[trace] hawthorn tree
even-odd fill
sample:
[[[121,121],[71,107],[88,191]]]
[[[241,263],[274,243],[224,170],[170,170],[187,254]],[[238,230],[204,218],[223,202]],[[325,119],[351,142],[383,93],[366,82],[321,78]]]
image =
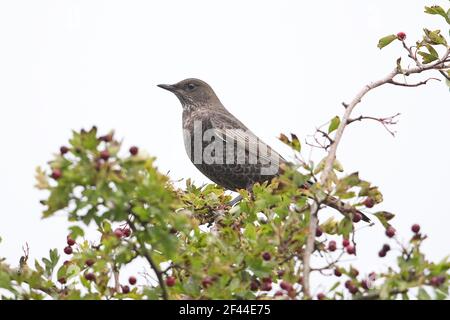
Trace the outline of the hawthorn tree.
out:
[[[398,115],[384,118],[352,117],[352,113],[368,92],[384,85],[415,87],[440,78],[427,78],[414,84],[405,81],[409,75],[436,72],[450,84],[450,47],[441,31],[424,29],[423,37],[412,45],[408,43],[406,34],[402,32],[381,38],[377,47],[382,48],[392,43],[399,44],[414,67],[405,67],[400,57],[386,77],[367,85],[348,103],[343,103],[345,110],[342,116],[331,119],[326,128],[318,129],[311,144],[324,150],[326,156],[316,164],[300,161],[301,143],[296,135],[281,135],[279,139],[291,147],[298,161],[292,165],[284,166],[280,176],[267,183],[254,185],[251,193],[241,189],[242,201],[231,208],[228,203],[232,198],[216,185],[196,186],[188,179],[184,189],[175,188],[170,179],[156,168],[153,158],[132,146],[126,154],[112,132],[100,137],[96,128],[74,132],[68,146],[63,146],[45,169],[37,168],[37,187],[45,193],[43,217],[48,218],[58,213],[65,215],[70,223],[66,244],[61,255],[57,249],[50,250],[49,257],[33,262],[29,261],[27,249],[17,267],[0,260],[0,294],[3,299],[313,299],[448,299],[450,262],[445,258],[439,262],[428,262],[420,247],[427,237],[418,224],[412,225],[410,239],[406,244],[400,242],[392,222],[394,214],[374,209],[383,199],[379,189],[356,173],[345,173],[336,156],[337,149],[347,126],[358,121],[379,121],[390,133]],[[342,259],[356,255],[355,226],[361,223],[361,215],[351,208],[362,210],[381,222],[382,227],[372,224],[386,240],[378,253],[381,260],[394,247],[398,248],[397,263],[380,273],[361,274],[354,266],[344,266]],[[320,221],[319,216],[324,201],[329,195],[345,201],[349,207],[345,215]],[[120,283],[119,276],[125,266],[137,258],[145,261],[148,270],[145,284],[131,274],[127,283]],[[310,282],[312,272],[335,277],[335,283],[326,291],[313,295]],[[425,13],[442,16],[450,26],[450,11],[438,6],[425,7]],[[85,239],[85,229],[92,225],[96,226],[100,236],[96,239]],[[312,265],[311,255],[316,255],[320,265]],[[303,189],[306,181],[314,181],[311,188]]]

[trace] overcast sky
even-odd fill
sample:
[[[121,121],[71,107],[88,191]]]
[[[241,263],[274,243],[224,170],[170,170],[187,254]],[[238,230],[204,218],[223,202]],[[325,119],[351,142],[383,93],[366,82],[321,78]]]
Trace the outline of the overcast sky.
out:
[[[104,133],[114,128],[126,147],[136,144],[158,158],[158,165],[163,172],[170,171],[174,179],[192,177],[197,183],[208,182],[189,161],[183,147],[181,125],[181,106],[173,95],[155,86],[160,83],[173,83],[188,77],[197,77],[210,83],[226,107],[258,135],[285,155],[290,153],[276,139],[280,132],[295,133],[304,140],[318,126],[344,111],[340,102],[349,101],[367,82],[379,79],[392,69],[401,51],[399,42],[381,51],[375,47],[380,36],[405,31],[410,42],[419,38],[422,27],[448,29],[442,18],[425,15],[422,6],[436,4],[448,6],[449,1],[400,0],[356,1],[201,1],[197,0],[133,1],[17,1],[0,1],[0,196],[1,200],[0,215],[0,254],[15,264],[22,253],[20,248],[27,241],[30,245],[32,258],[46,255],[49,248],[63,249],[68,225],[64,216],[41,220],[40,200],[44,195],[33,187],[35,166],[44,165],[62,144],[66,144],[72,129],[88,128],[95,124]],[[395,139],[376,123],[354,123],[345,134],[338,156],[348,173],[358,170],[361,177],[380,186],[386,200],[378,207],[398,214],[394,222],[400,233],[408,238],[411,223],[419,223],[430,238],[424,246],[431,259],[439,259],[450,253],[448,186],[450,179],[449,125],[450,113],[450,92],[443,83],[433,82],[419,88],[384,87],[370,93],[354,114],[379,117],[402,113]],[[358,232],[358,258],[354,263],[365,271],[380,270],[393,259],[378,260],[377,252],[385,240],[381,227],[377,226]],[[324,157],[322,152],[304,147],[303,155],[316,161]]]

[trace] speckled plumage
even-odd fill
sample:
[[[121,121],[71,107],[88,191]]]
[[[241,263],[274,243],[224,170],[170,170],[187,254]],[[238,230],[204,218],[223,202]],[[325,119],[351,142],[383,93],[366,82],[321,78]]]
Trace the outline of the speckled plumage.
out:
[[[187,79],[173,85],[157,85],[160,87],[170,91],[177,96],[183,106],[183,129],[186,151],[194,165],[206,176],[217,184],[229,190],[248,189],[255,183],[269,181],[279,174],[280,167],[279,165],[286,162],[281,156],[262,141],[224,107],[212,89],[206,82],[196,79]],[[358,212],[366,222],[370,222],[369,218],[361,212],[333,197],[325,199],[325,204],[345,214]],[[211,148],[211,142],[219,143],[216,148]],[[204,139],[205,133],[210,133],[210,139]],[[269,173],[262,169],[273,168]],[[236,146],[229,152],[227,147]],[[206,154],[212,154],[210,158],[203,156]],[[199,139],[194,138],[197,134],[201,135]],[[213,159],[216,161],[205,161],[205,159]]]
[[[222,104],[210,86],[206,83],[197,79],[186,79],[174,85],[161,85],[159,86],[174,93],[179,99],[183,107],[183,128],[186,151],[194,165],[206,176],[218,185],[230,190],[245,189],[250,187],[257,182],[269,181],[278,174],[279,164],[285,160],[256,136],[241,122],[230,113]],[[207,130],[212,130],[214,139],[203,142],[201,146],[202,153],[209,144],[216,139],[222,142],[222,163],[194,162],[195,146],[193,142],[195,123],[200,126],[203,134]],[[236,146],[232,155],[234,159],[233,163],[226,163],[226,149],[229,142]],[[269,162],[276,167],[273,174],[263,174],[261,168],[270,166]],[[243,152],[242,156],[245,160],[241,163],[237,163],[237,146],[242,147]],[[237,129],[238,136],[232,139],[227,135],[230,129]],[[250,157],[256,157],[256,163],[250,163]],[[248,139],[243,138],[239,133],[246,134]],[[189,90],[188,85],[193,85],[193,90]],[[262,148],[268,152],[260,152]]]

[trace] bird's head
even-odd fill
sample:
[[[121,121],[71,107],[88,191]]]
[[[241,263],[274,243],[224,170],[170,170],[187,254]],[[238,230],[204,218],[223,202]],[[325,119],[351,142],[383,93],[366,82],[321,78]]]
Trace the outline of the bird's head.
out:
[[[185,110],[193,110],[197,108],[204,107],[211,107],[220,102],[212,88],[205,82],[201,80],[193,78],[189,78],[172,85],[163,84],[159,84],[158,87],[165,89],[173,93],[177,96]]]

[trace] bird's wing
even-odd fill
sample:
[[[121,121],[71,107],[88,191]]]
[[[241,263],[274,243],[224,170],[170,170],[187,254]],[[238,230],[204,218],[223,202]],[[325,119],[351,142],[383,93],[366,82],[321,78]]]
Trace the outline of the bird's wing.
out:
[[[222,114],[210,118],[211,124],[215,131],[215,136],[226,143],[235,143],[237,150],[244,150],[251,157],[258,159],[258,162],[264,165],[269,164],[285,162],[284,158],[260,139],[244,125],[232,115]]]

